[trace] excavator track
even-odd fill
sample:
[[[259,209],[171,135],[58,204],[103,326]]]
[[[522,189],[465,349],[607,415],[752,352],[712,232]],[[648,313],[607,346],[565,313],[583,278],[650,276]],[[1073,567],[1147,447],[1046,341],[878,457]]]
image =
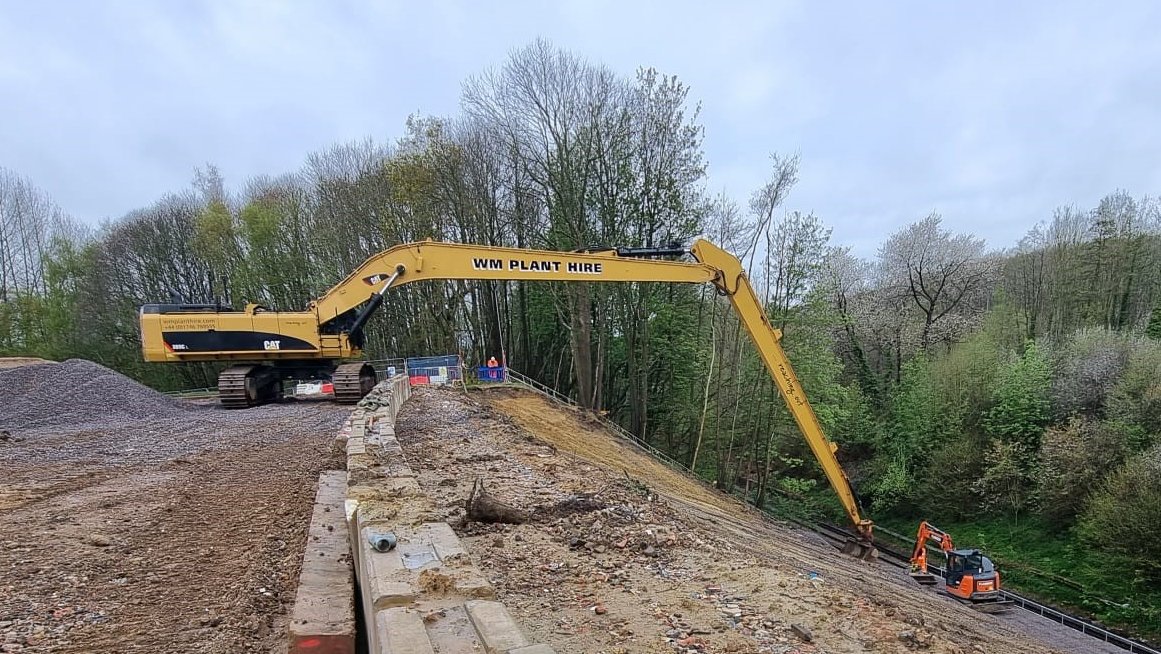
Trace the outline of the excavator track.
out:
[[[370,392],[377,382],[377,375],[372,365],[364,362],[355,362],[338,365],[332,376],[335,400],[341,404],[356,404],[368,393]]]
[[[239,409],[262,405],[277,400],[279,393],[278,383],[279,379],[274,369],[270,366],[256,365],[238,365],[229,367],[221,372],[218,379],[218,391],[221,404],[224,408]]]
[[[993,598],[978,600],[967,599],[959,597],[949,592],[945,589],[941,589],[937,591],[940,595],[948,597],[967,607],[979,612],[993,614],[1005,613],[1015,608],[1015,602],[1000,595]]]

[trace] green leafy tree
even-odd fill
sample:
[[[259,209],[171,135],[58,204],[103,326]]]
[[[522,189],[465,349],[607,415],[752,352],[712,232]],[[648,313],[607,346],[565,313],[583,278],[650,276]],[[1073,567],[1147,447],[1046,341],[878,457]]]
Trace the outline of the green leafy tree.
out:
[[[995,439],[991,443],[985,455],[985,468],[974,484],[973,488],[981,499],[983,508],[1012,515],[1014,520],[1018,520],[1020,512],[1028,506],[1032,495],[1033,485],[1033,475],[1027,468],[1027,463],[1033,456],[1025,444],[1019,441],[1007,441]]]
[[[970,520],[978,517],[979,497],[974,483],[982,476],[987,463],[983,454],[987,444],[966,430],[961,436],[948,439],[933,451],[926,469],[927,474],[914,481],[918,489],[917,507],[923,515],[956,520]],[[954,475],[945,473],[954,470]]]
[[[1146,330],[1146,335],[1150,338],[1156,340],[1161,340],[1161,304],[1157,304],[1152,308]]]
[[[212,200],[197,216],[192,243],[193,251],[210,265],[213,277],[212,284],[214,297],[226,300],[227,302],[244,301],[253,297],[245,288],[239,288],[244,282],[239,272],[244,260],[238,241],[234,219],[228,206],[221,200]]]
[[[1023,445],[1022,451],[1032,453],[1037,452],[1041,435],[1049,419],[1051,379],[1049,364],[1034,342],[1029,342],[1022,356],[1012,361],[1001,374],[994,395],[995,405],[989,410],[983,423],[987,433],[994,438]]]
[[[964,341],[951,347],[947,353],[930,360],[933,395],[930,399],[942,406],[961,406],[964,429],[978,430],[981,422],[994,402],[994,396],[998,378],[1006,368],[1011,356],[1010,340],[1013,320],[1016,316],[1008,307],[1000,306],[990,311],[985,318],[983,327]]]
[[[904,365],[901,382],[893,395],[887,428],[877,448],[877,468],[881,471],[872,485],[875,509],[882,511],[907,509],[914,506],[919,483],[924,477],[924,471],[929,469],[930,454],[943,443],[961,433],[962,419],[962,405],[944,405],[936,400],[936,381],[932,373],[932,363],[925,357],[918,357]]]

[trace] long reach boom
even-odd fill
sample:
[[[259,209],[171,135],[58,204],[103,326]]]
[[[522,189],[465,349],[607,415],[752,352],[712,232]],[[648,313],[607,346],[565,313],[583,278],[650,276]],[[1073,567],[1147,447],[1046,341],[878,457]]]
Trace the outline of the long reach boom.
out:
[[[796,423],[864,543],[863,556],[871,556],[872,522],[862,517],[848,480],[835,455],[838,446],[828,440],[780,343],[782,332],[772,326],[737,257],[700,238],[689,248],[601,248],[572,252],[547,251],[427,241],[396,245],[371,257],[302,312],[270,312],[254,304],[239,312],[214,305],[154,304],[141,307],[143,352],[147,361],[232,361],[240,364],[227,369],[218,383],[226,406],[251,406],[276,397],[276,381],[293,376],[334,377],[336,398],[356,401],[376,383],[373,369],[365,363],[337,363],[361,353],[364,325],[383,300],[387,288],[427,280],[520,280],[529,281],[710,283],[729,300],[749,334]],[[695,261],[670,261],[655,257],[691,254]]]

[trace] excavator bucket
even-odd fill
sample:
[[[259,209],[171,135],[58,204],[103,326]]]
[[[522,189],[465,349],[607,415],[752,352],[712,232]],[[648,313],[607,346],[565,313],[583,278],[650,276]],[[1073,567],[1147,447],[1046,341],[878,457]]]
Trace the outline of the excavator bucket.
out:
[[[879,553],[872,543],[868,541],[852,538],[848,538],[843,546],[841,550],[843,553],[857,558],[864,561],[875,561],[878,557]]]

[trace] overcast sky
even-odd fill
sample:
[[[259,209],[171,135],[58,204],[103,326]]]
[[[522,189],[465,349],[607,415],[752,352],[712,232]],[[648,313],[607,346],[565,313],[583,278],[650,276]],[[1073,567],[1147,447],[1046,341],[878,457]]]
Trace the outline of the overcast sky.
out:
[[[709,2],[478,2],[418,1],[146,2],[0,1],[0,165],[30,177],[70,213],[89,222],[118,216],[190,184],[195,167],[212,161],[235,186],[249,176],[299,169],[309,151],[369,136],[384,142],[399,138],[408,114],[455,114],[464,78],[502,63],[509,52],[539,36],[630,76],[638,66],[653,66],[686,82],[702,105],[711,192],[725,191],[743,203],[768,174],[769,152],[800,153],[802,178],[786,207],[815,212],[834,228],[834,241],[869,256],[890,232],[935,210],[952,229],[975,232],[995,247],[1007,247],[1060,204],[1091,207],[1106,193],[1122,187],[1134,195],[1161,194],[1161,2],[968,2],[892,2],[723,2],[712,10]]]

